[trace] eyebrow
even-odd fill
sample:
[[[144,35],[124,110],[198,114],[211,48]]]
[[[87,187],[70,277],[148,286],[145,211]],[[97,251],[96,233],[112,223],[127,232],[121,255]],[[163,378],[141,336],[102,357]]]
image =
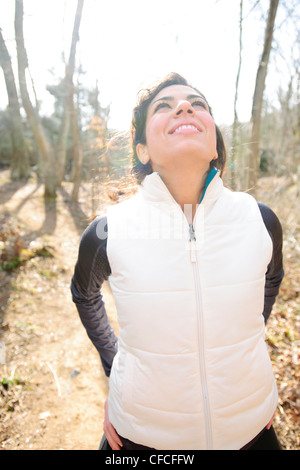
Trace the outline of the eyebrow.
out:
[[[198,94],[191,94],[186,97],[187,101],[188,100],[196,98],[200,98],[202,101],[208,105],[207,101],[204,98],[204,97]],[[174,99],[174,97],[172,96],[168,96],[157,99],[151,104],[153,105],[159,101],[173,101]]]

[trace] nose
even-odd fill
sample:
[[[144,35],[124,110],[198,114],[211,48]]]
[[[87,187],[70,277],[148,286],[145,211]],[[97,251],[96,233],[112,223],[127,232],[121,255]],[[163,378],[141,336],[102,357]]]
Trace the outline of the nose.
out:
[[[185,114],[194,115],[194,109],[189,101],[185,100],[183,100],[179,102],[175,109],[175,115],[178,116]]]

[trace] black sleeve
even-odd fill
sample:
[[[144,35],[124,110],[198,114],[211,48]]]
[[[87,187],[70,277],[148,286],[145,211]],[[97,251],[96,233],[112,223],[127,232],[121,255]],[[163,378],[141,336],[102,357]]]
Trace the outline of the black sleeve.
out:
[[[268,266],[266,275],[265,292],[264,311],[263,313],[266,323],[270,315],[278,293],[284,275],[283,264],[282,245],[283,239],[282,228],[279,220],[275,213],[267,206],[260,202],[258,204],[263,220],[273,242],[273,251],[272,258]]]
[[[80,243],[78,257],[71,283],[72,300],[76,305],[79,315],[89,337],[100,354],[101,361],[107,376],[109,376],[113,359],[117,351],[117,339],[111,326],[108,319],[101,293],[101,287],[104,281],[107,280],[111,272],[106,250],[107,244],[107,220],[106,216],[100,216],[95,218],[83,233]]]

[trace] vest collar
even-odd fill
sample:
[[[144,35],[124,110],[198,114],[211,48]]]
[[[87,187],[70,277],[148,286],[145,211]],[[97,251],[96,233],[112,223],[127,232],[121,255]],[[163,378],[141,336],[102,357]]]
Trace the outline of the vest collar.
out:
[[[158,172],[154,172],[145,177],[139,189],[140,194],[146,199],[150,202],[160,202],[177,203],[171,194]],[[200,204],[206,204],[218,198],[219,195],[223,188],[223,183],[220,177],[220,171],[215,168],[211,168],[213,169],[208,173],[206,180],[204,191],[201,199]]]

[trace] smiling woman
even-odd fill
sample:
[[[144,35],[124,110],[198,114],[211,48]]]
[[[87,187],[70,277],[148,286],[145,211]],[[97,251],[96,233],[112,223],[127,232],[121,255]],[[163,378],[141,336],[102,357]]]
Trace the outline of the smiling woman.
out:
[[[264,337],[264,326],[270,314],[283,276],[282,261],[282,235],[280,222],[270,208],[257,203],[249,194],[235,193],[225,188],[221,178],[227,156],[222,136],[214,121],[211,109],[205,97],[178,74],[171,74],[142,93],[134,109],[131,130],[134,171],[139,181],[138,193],[123,202],[110,206],[104,216],[96,218],[83,234],[71,287],[74,301],[89,336],[98,350],[109,381],[109,395],[105,404],[104,435],[100,448],[108,450],[197,450],[280,449],[271,424],[277,403],[277,389]],[[103,280],[109,280],[116,305],[121,334],[116,337],[108,321],[100,290]]]
[[[131,130],[133,157],[133,163],[134,171],[139,182],[141,182],[145,176],[153,171],[150,160],[143,163],[138,156],[137,147],[141,144],[145,145],[146,141],[146,121],[149,119],[148,112],[152,114],[165,112],[173,109],[176,104],[176,96],[169,96],[166,89],[175,85],[185,87],[182,91],[186,94],[185,98],[192,106],[195,111],[203,110],[208,112],[213,120],[212,110],[203,94],[189,84],[185,78],[176,73],[172,73],[149,88],[144,90],[140,93],[138,102],[133,111],[133,117],[131,126]],[[211,169],[213,166],[219,169],[222,175],[225,166],[226,158],[226,149],[222,135],[219,127],[215,125],[217,159],[212,158]],[[190,108],[187,112],[188,118],[192,112]],[[191,123],[195,126],[196,119]],[[164,96],[159,96],[161,92]]]

